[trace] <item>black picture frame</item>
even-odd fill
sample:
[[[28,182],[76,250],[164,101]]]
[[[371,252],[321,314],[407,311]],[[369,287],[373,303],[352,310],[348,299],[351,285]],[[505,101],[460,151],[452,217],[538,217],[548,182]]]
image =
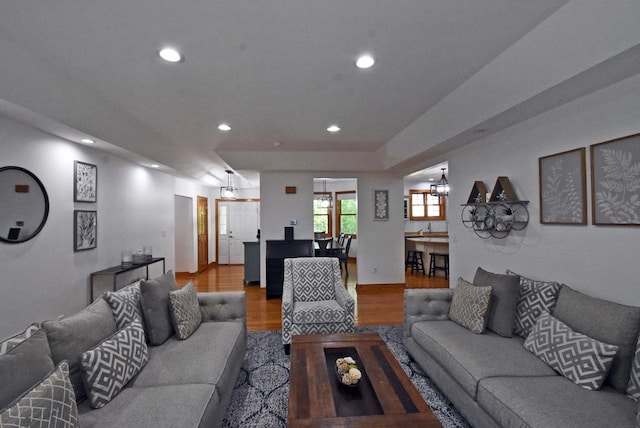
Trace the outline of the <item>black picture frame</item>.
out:
[[[74,210],[74,234],[73,238],[74,246],[74,252],[84,251],[94,249],[97,247],[97,211],[93,210]]]
[[[79,161],[74,161],[74,202],[89,203],[93,203],[97,202],[97,166],[95,165]]]

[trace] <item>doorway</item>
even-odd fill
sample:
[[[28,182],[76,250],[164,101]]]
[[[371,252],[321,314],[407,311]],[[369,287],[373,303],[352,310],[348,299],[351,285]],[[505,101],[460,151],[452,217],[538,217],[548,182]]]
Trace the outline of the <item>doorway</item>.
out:
[[[248,241],[256,241],[259,227],[259,212],[260,206],[259,201],[253,200],[220,200],[216,199],[217,227],[217,260],[220,265],[244,264],[244,247],[243,242]]]
[[[197,196],[197,230],[198,242],[198,272],[204,271],[208,266],[209,259],[208,252],[209,243],[208,242],[208,198],[201,196]]]

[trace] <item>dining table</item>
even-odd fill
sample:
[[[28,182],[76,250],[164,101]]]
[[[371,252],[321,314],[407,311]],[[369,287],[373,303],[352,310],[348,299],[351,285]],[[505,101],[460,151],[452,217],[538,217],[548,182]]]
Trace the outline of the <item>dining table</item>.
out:
[[[314,239],[315,256],[320,257],[338,257],[342,251],[342,247],[335,241],[333,237],[327,237],[323,238],[318,238]]]

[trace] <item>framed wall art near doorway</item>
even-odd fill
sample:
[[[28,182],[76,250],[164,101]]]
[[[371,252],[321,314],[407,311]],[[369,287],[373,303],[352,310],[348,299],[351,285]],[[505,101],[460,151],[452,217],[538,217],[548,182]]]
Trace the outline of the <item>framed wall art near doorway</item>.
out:
[[[592,224],[597,225],[640,226],[640,134],[636,134],[596,144],[590,146],[591,162],[592,214]]]
[[[374,190],[374,220],[379,221],[387,221],[389,218],[389,194],[388,190]]]

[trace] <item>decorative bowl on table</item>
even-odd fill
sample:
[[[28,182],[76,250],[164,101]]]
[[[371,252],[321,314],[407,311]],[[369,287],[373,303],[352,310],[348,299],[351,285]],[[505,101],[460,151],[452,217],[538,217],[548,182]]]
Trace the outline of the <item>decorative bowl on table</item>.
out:
[[[338,379],[342,384],[346,386],[353,387],[357,386],[362,376],[361,372],[358,368],[356,363],[354,359],[350,357],[343,357],[336,360],[336,372]]]

